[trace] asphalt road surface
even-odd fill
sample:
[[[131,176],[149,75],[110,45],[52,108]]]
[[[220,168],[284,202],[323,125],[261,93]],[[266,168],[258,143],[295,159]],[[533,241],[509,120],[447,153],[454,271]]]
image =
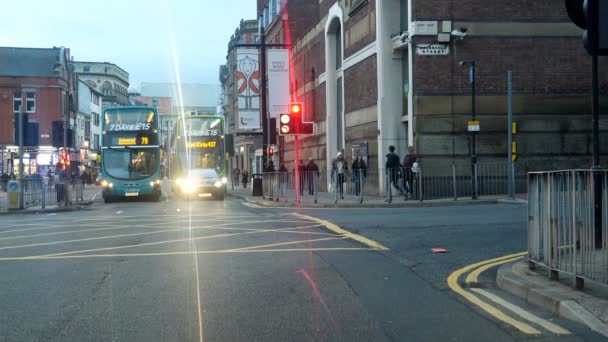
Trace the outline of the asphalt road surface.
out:
[[[493,287],[493,270],[482,273],[479,286],[541,320],[525,320],[511,311],[510,316],[535,329],[527,332],[487,312],[449,287],[447,279],[454,271],[473,263],[525,250],[525,207],[512,205],[408,209],[341,209],[315,210],[259,208],[239,200],[191,202],[172,199],[158,203],[96,203],[88,210],[54,214],[1,216],[0,224],[0,341],[522,341],[601,341],[602,337],[581,326],[529,307]],[[431,247],[445,247],[450,253],[433,254]]]

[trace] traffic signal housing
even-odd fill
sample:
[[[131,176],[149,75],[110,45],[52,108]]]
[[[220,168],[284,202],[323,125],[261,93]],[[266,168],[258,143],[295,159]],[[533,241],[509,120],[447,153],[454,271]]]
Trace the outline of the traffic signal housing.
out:
[[[583,40],[584,46],[590,55],[603,56],[608,55],[608,2],[600,0],[566,0],[566,9],[569,17],[575,24],[584,30],[583,35]]]
[[[60,120],[52,121],[52,147],[64,147],[64,122]],[[73,129],[67,129],[68,134],[67,145],[66,147],[69,148],[73,147],[74,138]]]
[[[303,121],[304,110],[303,103],[299,102],[295,102],[290,104],[289,109],[289,113],[285,114],[280,114],[280,122],[279,133],[282,135],[308,135],[313,134],[313,123],[308,123]]]

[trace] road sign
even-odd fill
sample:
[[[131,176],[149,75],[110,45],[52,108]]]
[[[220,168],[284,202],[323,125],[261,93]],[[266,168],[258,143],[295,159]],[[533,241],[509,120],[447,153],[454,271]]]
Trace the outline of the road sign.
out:
[[[18,181],[10,181],[7,186],[8,192],[19,192],[19,185],[20,185]]]
[[[480,122],[477,120],[472,120],[468,121],[468,131],[471,132],[476,132],[480,131]]]
[[[8,195],[9,209],[19,209],[20,207],[20,182],[15,180],[10,180],[7,185]]]

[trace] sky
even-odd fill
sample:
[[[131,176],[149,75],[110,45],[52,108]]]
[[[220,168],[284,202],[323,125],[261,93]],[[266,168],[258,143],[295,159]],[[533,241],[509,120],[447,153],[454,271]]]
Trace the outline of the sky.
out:
[[[256,19],[256,0],[103,0],[99,1],[77,0],[13,0],[1,2],[0,11],[0,46],[51,48],[55,46],[66,46],[76,61],[93,61],[114,63],[129,72],[131,85],[136,86],[141,82],[189,82],[219,84],[219,65],[225,64],[228,41],[242,19]]]

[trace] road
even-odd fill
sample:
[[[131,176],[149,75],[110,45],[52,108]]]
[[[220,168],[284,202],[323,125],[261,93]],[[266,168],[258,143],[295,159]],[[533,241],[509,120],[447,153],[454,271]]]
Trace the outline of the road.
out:
[[[0,341],[439,341],[601,341],[601,337],[582,326],[536,310],[497,290],[494,285],[495,270],[491,268],[481,274],[478,286],[539,319],[535,321],[525,320],[511,312],[506,315],[535,329],[531,332],[491,314],[449,286],[447,279],[455,271],[471,264],[525,250],[525,207],[514,205],[405,209],[323,209],[315,210],[259,208],[228,197],[224,202],[210,201],[190,202],[173,199],[157,203],[97,203],[87,210],[55,214],[2,216],[0,227]],[[445,247],[450,253],[433,254],[431,247]]]

